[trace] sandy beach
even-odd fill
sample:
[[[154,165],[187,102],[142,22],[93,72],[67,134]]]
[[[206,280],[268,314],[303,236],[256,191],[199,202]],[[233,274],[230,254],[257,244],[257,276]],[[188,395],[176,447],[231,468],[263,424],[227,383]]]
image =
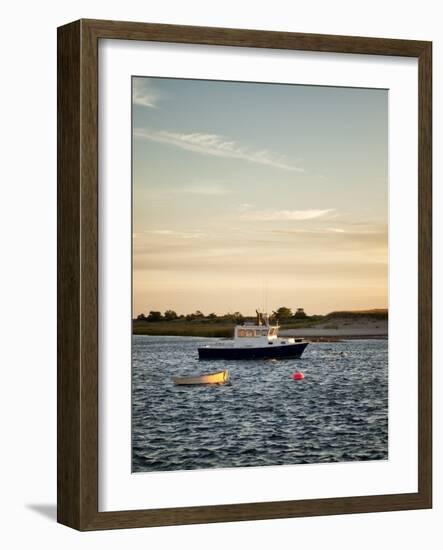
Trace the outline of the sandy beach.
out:
[[[347,339],[361,339],[384,338],[388,338],[388,320],[367,319],[367,318],[355,320],[337,318],[321,324],[318,324],[311,328],[307,327],[305,328],[280,330],[281,336],[291,336],[308,338],[322,341],[326,340]]]

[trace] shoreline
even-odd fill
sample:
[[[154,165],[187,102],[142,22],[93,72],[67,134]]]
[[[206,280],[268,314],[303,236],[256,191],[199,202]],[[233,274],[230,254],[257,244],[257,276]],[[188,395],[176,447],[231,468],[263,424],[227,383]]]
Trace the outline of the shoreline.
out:
[[[368,340],[373,339],[388,339],[388,319],[373,318],[366,316],[359,316],[358,318],[338,317],[316,320],[312,321],[308,319],[288,326],[284,324],[280,327],[279,334],[284,337],[304,338],[313,342],[336,341],[358,339]],[[232,339],[235,326],[234,322],[181,321],[183,320],[170,321],[150,322],[134,320],[132,334],[137,335],[164,336],[178,336],[219,338]]]
[[[303,337],[311,343],[336,342],[341,342],[351,340],[388,340],[388,335],[364,335],[360,336],[352,335],[345,335],[341,336],[309,336]]]
[[[282,331],[281,336],[285,337],[289,336],[302,337],[312,343],[333,342],[339,342],[349,340],[388,340],[388,333],[380,334],[349,334],[345,333],[341,334],[307,334],[302,336],[298,335],[290,335],[286,333],[290,331]],[[182,334],[184,333],[176,334],[167,333],[162,334],[156,333],[145,333],[133,332],[131,336],[149,336],[172,337],[212,338],[219,338],[225,340],[230,340],[233,338],[226,336],[213,336],[205,334],[200,335],[192,334]]]
[[[340,328],[336,329],[321,328],[317,329],[295,329],[281,330],[279,335],[289,337],[304,338],[313,342],[326,342],[348,340],[354,340],[359,339],[363,340],[380,339],[388,339],[388,331],[383,328],[382,329],[374,328]]]

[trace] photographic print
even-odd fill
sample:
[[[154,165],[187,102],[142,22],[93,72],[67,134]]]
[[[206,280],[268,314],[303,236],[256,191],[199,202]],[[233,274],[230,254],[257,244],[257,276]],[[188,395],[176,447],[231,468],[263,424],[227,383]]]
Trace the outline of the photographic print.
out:
[[[132,78],[133,239],[132,334],[132,472],[144,472],[388,460],[388,90],[376,89],[181,79],[136,76]]]

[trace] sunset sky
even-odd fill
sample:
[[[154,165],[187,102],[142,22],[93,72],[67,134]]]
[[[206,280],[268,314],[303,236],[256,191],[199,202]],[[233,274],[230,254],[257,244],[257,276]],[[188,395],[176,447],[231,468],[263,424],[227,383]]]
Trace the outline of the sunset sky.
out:
[[[388,263],[388,91],[382,90],[133,77],[133,314],[172,309],[182,314],[200,309],[206,314],[239,311],[247,315],[267,305],[268,312],[280,306],[304,307],[308,314],[323,313],[339,309],[361,309],[387,307]]]

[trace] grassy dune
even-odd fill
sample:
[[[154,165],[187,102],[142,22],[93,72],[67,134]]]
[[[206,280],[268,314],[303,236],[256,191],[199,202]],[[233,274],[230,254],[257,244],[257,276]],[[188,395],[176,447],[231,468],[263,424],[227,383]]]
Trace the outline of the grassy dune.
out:
[[[371,309],[369,310],[360,310],[340,311],[336,311],[332,312],[325,316],[327,320],[328,319],[340,318],[343,319],[354,319],[361,320],[365,319],[386,320],[388,319],[388,309]]]

